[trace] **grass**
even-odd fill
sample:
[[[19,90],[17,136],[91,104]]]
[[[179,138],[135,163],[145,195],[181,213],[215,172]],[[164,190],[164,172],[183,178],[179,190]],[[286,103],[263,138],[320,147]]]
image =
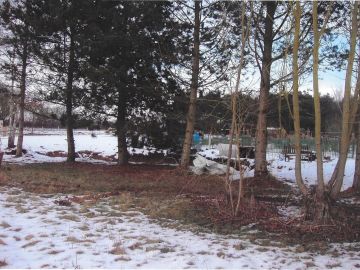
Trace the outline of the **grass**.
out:
[[[215,231],[219,233],[234,233],[247,234],[241,231],[242,223],[237,225],[237,221],[227,220],[223,221],[221,215],[228,217],[229,209],[227,209],[223,177],[208,175],[198,176],[192,175],[185,171],[172,167],[149,165],[132,165],[124,166],[78,163],[73,164],[61,163],[42,164],[9,165],[2,172],[5,176],[6,184],[46,196],[52,193],[59,193],[70,194],[69,199],[78,199],[81,205],[79,211],[85,218],[97,218],[98,212],[108,215],[110,223],[121,222],[121,215],[131,215],[131,211],[140,211],[158,221],[161,225],[198,231]],[[252,179],[247,182],[252,193],[265,195],[275,189],[278,195],[289,195],[289,187],[272,179],[265,181],[265,187],[259,179]],[[76,216],[65,212],[60,214],[63,219],[79,222],[81,220]],[[219,200],[222,213],[213,204]],[[100,203],[102,198],[107,198],[107,206]],[[233,191],[238,190],[235,181]],[[175,220],[180,222],[169,222],[169,220]],[[89,208],[97,210],[90,212]],[[87,231],[86,226],[81,229]]]
[[[66,238],[67,243],[68,242],[75,243],[94,243],[94,241],[89,239],[84,239],[82,240],[77,238],[73,236],[70,236]]]
[[[5,259],[1,259],[3,260],[0,260],[0,267],[6,267],[8,264]]]
[[[63,252],[63,250],[52,250],[47,253],[50,255],[56,255]]]
[[[63,214],[65,215],[61,215],[60,218],[63,219],[76,222],[80,222],[80,218],[78,216],[70,214]]]
[[[29,241],[30,240],[34,238],[34,235],[27,235],[25,238],[25,240]]]
[[[103,165],[85,164],[72,164],[58,163],[51,164],[8,165],[8,169],[4,171],[9,184],[20,187],[28,191],[43,194],[51,193],[92,194],[103,192],[116,192],[117,196],[110,197],[111,205],[114,211],[109,211],[100,205],[96,210],[100,212],[106,212],[114,218],[122,215],[117,211],[141,210],[153,218],[174,219],[189,223],[203,224],[209,222],[199,209],[192,203],[191,195],[213,195],[223,192],[223,180],[216,176],[191,176],[167,167],[161,166],[131,165],[123,167]],[[81,210],[89,218],[96,217],[96,213],[88,212],[85,206]],[[64,214],[62,218],[75,221],[79,221],[77,217]],[[178,195],[192,194],[188,197]]]
[[[11,225],[5,221],[3,221],[0,223],[0,227],[4,228],[2,229],[6,229],[10,227],[11,227]]]
[[[123,247],[121,242],[115,242],[112,249],[108,252],[111,254],[116,255],[125,255],[127,254],[124,247]]]
[[[42,241],[39,240],[35,240],[30,242],[26,244],[25,244],[22,246],[20,247],[25,248],[30,247],[35,245],[40,242]]]
[[[182,193],[202,193],[215,194],[223,190],[222,180],[215,176],[199,177],[193,177],[193,179],[189,179],[180,173],[173,173],[170,177],[168,172],[175,171],[171,168],[162,166],[130,165],[122,167],[106,165],[84,164],[72,164],[59,163],[55,164],[31,164],[19,166],[20,165],[8,165],[8,169],[3,172],[7,177],[8,181],[13,184],[17,184],[28,191],[40,193],[69,193],[82,194],[86,192],[109,192],[118,191],[125,192],[121,199],[126,202],[126,191],[129,198],[131,192],[155,192],[175,194]]]

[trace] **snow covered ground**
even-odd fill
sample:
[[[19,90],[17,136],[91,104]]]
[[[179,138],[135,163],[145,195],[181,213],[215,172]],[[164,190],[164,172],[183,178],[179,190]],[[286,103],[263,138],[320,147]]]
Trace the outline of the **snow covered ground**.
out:
[[[295,158],[289,161],[285,161],[282,155],[277,153],[267,153],[267,160],[270,164],[268,168],[272,175],[278,179],[283,180],[291,184],[295,184]],[[317,177],[316,162],[302,161],[302,175],[305,182],[310,185],[314,185]],[[344,178],[344,181],[342,189],[344,190],[352,186],[353,177],[355,169],[355,159],[349,158],[347,161]],[[324,169],[324,175],[325,181],[329,181],[336,165],[338,159],[333,159],[329,161],[324,161],[323,167]],[[208,149],[205,146],[200,154],[205,157],[213,158],[219,157],[219,151],[216,149]],[[248,170],[245,172],[245,176],[249,177],[253,176],[254,170]],[[251,164],[255,164],[253,160],[249,160]]]
[[[29,134],[29,129],[25,134],[23,148],[27,150],[27,154],[20,158],[15,158],[14,156],[6,155],[4,157],[4,161],[15,163],[30,163],[53,162],[62,162],[67,159],[64,157],[51,157],[44,155],[48,152],[57,151],[67,152],[67,142],[65,129],[46,129],[44,130],[40,129],[33,132],[36,134]],[[77,152],[82,151],[89,151],[98,153],[103,156],[109,156],[113,155],[117,156],[117,138],[111,134],[108,134],[102,131],[75,130],[74,135],[76,150]],[[147,155],[151,152],[155,152],[157,150],[153,148],[129,148],[129,154],[140,154]],[[81,157],[76,160],[87,162],[99,162],[103,163],[103,161],[89,159],[89,157]],[[7,137],[0,137],[2,145],[1,149],[4,149],[7,144]],[[95,137],[90,135],[95,133]]]
[[[112,268],[181,269],[185,268],[208,269],[222,268],[233,269],[308,269],[356,269],[360,264],[358,254],[360,243],[336,245],[331,245],[327,251],[306,252],[299,246],[284,246],[278,241],[269,241],[254,237],[256,232],[249,230],[239,235],[226,236],[222,235],[196,232],[182,229],[173,222],[169,221],[173,226],[163,226],[137,211],[123,211],[120,202],[105,199],[94,205],[90,204],[59,206],[54,201],[65,197],[61,195],[36,195],[14,188],[0,187],[0,262],[5,263],[7,268]]]
[[[212,269],[216,268],[257,269],[342,269],[355,269],[360,267],[359,251],[360,243],[346,244],[332,244],[328,249],[305,253],[301,246],[285,246],[279,241],[257,238],[256,231],[245,230],[243,234],[227,236],[222,235],[196,232],[196,228],[189,229],[169,220],[166,226],[158,221],[149,219],[137,209],[131,211],[124,209],[116,198],[108,198],[93,204],[73,204],[69,206],[61,206],[54,203],[65,196],[60,194],[37,195],[18,189],[0,186],[0,268],[3,263],[5,268],[122,268],[150,268],[154,269],[183,268]],[[29,151],[25,156],[19,159],[6,155],[4,158],[6,162],[26,163],[43,162],[60,162],[66,159],[58,157],[49,157],[43,154],[52,151],[67,151],[65,130],[36,131],[36,135],[25,135],[24,148]],[[92,138],[90,131],[75,131],[76,151],[86,150],[100,153],[104,156],[115,155],[117,142],[115,137],[104,132],[95,132],[97,136]],[[274,176],[294,184],[294,161],[285,162],[277,155],[269,154],[270,170]],[[302,162],[304,179],[311,184],[316,178],[315,162],[306,162]],[[354,160],[349,159],[343,189],[351,186],[352,176],[354,169]],[[325,175],[328,179],[336,163],[336,159],[324,164]],[[203,149],[202,156],[218,156],[217,150],[212,149],[208,150]],[[147,154],[155,149],[128,149],[132,152]],[[80,158],[79,161],[98,162],[89,158]],[[2,136],[2,150],[8,141]],[[284,215],[289,215],[289,209],[284,209]],[[251,175],[253,171],[248,171],[246,175]]]

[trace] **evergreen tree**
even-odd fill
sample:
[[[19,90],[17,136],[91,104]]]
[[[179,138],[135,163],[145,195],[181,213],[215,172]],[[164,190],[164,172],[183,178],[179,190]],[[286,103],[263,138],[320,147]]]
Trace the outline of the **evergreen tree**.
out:
[[[87,0],[48,0],[50,1],[40,2],[39,7],[41,11],[41,15],[38,19],[40,23],[36,29],[37,33],[42,36],[41,43],[41,49],[37,54],[46,68],[41,79],[46,84],[46,89],[42,93],[45,99],[57,103],[63,104],[66,108],[66,119],[67,141],[68,147],[67,162],[75,162],[75,145],[73,132],[74,124],[74,119],[73,110],[78,106],[83,95],[83,78],[80,68],[80,64],[84,59],[83,51],[86,44],[84,42],[89,18],[91,19],[94,14],[94,6],[93,1]]]
[[[137,2],[127,1],[123,2],[99,1],[96,7],[97,14],[89,24],[89,58],[84,67],[89,91],[86,101],[86,106],[89,110],[111,116],[116,119],[116,131],[118,139],[118,164],[126,164],[128,159],[126,136],[129,125],[130,115],[137,115],[146,118],[151,111],[163,111],[165,107],[171,105],[171,100],[177,88],[176,84],[170,77],[168,66],[175,57],[169,57],[169,53],[175,51],[172,40],[176,34],[173,22],[170,19],[170,10],[172,3],[168,2]]]

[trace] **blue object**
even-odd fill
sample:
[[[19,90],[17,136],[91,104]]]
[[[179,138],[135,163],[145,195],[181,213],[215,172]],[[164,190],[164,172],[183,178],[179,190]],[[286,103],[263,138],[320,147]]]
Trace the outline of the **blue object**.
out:
[[[199,132],[195,132],[193,135],[193,144],[195,144],[195,145],[200,143],[200,136]]]

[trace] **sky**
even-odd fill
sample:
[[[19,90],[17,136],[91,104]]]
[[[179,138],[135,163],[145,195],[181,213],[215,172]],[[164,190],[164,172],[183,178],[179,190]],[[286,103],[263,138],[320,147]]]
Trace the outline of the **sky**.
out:
[[[319,72],[319,89],[321,94],[324,95],[328,94],[331,96],[336,96],[339,92],[340,91],[342,93],[344,87],[345,75],[345,71],[321,71],[323,72]],[[308,89],[312,89],[312,79],[310,74],[310,79],[308,83],[304,84],[304,88]]]

